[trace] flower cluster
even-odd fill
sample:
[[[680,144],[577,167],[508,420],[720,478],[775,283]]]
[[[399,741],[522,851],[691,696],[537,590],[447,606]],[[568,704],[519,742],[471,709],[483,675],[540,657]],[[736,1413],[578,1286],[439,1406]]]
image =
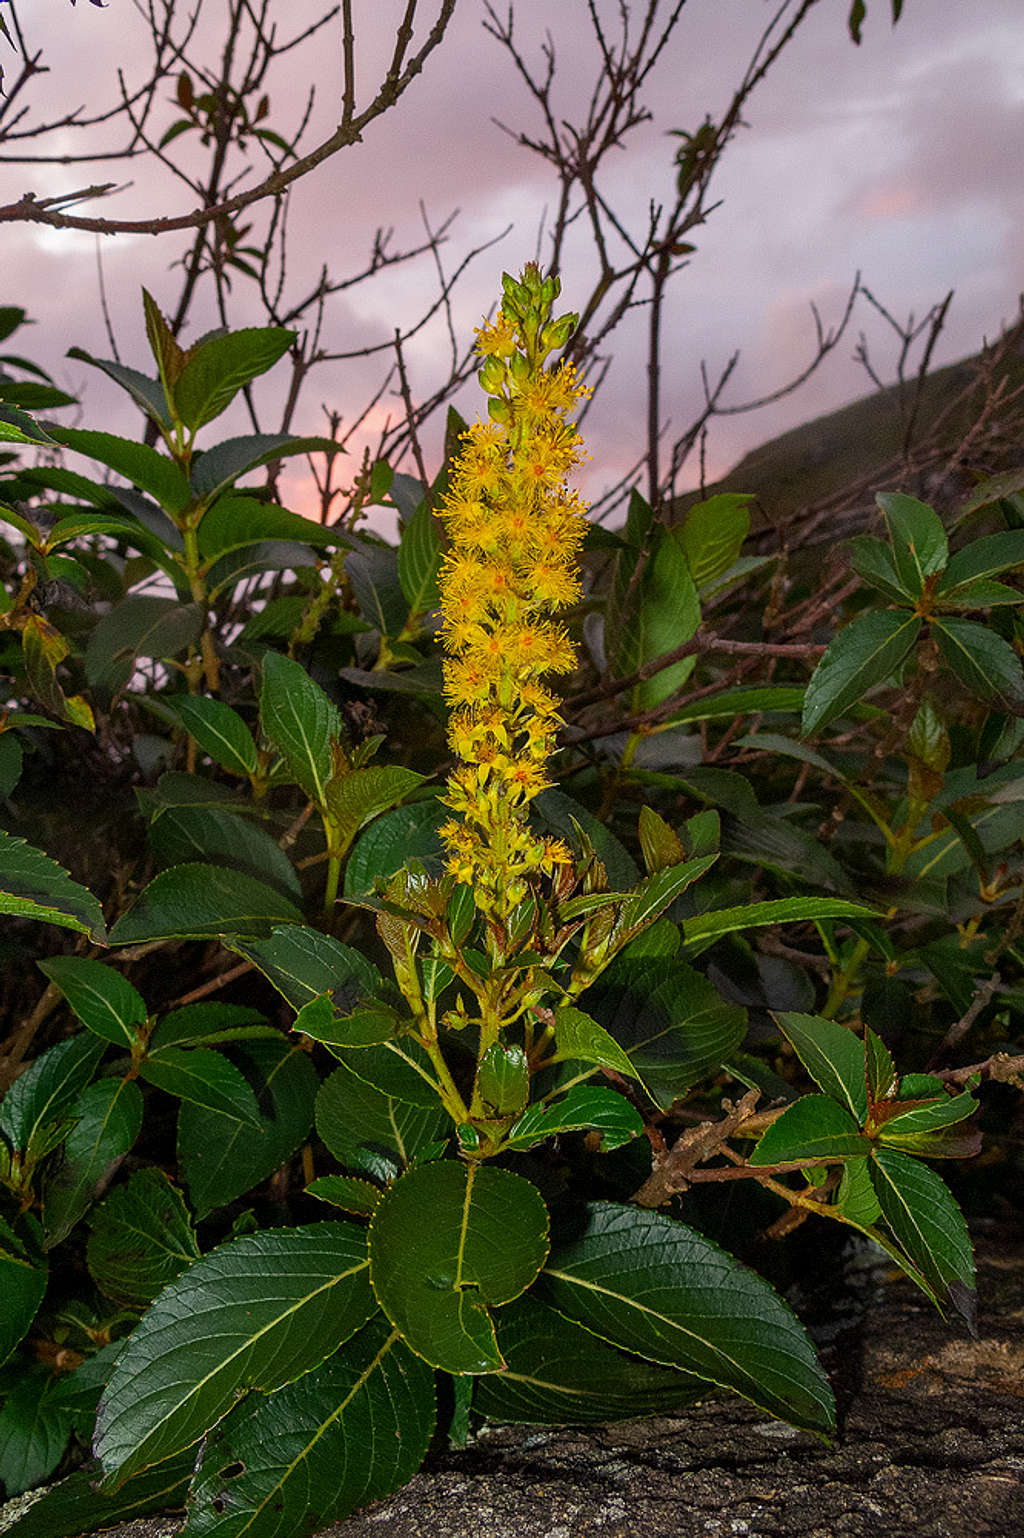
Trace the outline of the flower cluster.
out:
[[[453,708],[448,737],[459,762],[449,780],[445,801],[456,815],[441,830],[449,854],[448,869],[474,890],[478,907],[500,920],[527,895],[531,876],[549,873],[572,857],[561,841],[536,837],[529,827],[529,803],[548,783],[546,771],[559,723],[558,702],[545,683],[547,675],[570,672],[576,653],[563,627],[550,616],[572,604],[581,594],[576,559],[586,528],[586,509],[567,481],[583,457],[580,435],[567,416],[587,393],[569,363],[545,368],[545,358],[568,340],[577,317],[550,318],[560,284],[531,263],[518,281],[505,274],[503,304],[495,321],[478,332],[477,350],[484,360],[479,379],[490,398],[489,421],[469,428],[442,513],[451,543],[440,580],[446,696]]]

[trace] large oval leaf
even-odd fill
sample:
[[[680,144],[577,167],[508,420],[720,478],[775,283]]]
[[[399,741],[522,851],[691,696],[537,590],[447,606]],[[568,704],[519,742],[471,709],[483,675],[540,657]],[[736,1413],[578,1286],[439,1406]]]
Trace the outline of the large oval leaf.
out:
[[[802,722],[803,735],[808,735],[826,726],[861,700],[869,690],[892,675],[909,654],[921,631],[922,621],[907,609],[888,609],[864,614],[853,620],[836,635],[815,669],[806,689]]]
[[[451,1127],[450,1119],[437,1103],[428,1108],[392,1098],[354,1074],[347,1066],[341,1066],[324,1081],[316,1099],[316,1125],[318,1134],[335,1158],[344,1166],[388,1181],[398,1168],[412,1162],[415,1156],[440,1140]]]
[[[32,918],[86,933],[98,944],[106,943],[106,934],[100,904],[90,891],[72,879],[66,870],[40,850],[0,829],[0,913]]]
[[[101,1400],[97,1420],[95,1447],[112,1489],[138,1471],[193,1444],[229,1410],[239,1394],[250,1388],[271,1391],[313,1369],[373,1313],[364,1233],[354,1225],[338,1222],[247,1235],[219,1247],[187,1270],[160,1295],[126,1344]]]
[[[138,1029],[147,1019],[146,1003],[130,981],[112,967],[91,959],[71,956],[58,956],[39,963],[40,969],[60,990],[76,1015],[87,1028],[105,1040],[130,1051],[138,1041]]]
[[[208,1439],[190,1496],[188,1529],[194,1538],[303,1538],[407,1483],[422,1462],[435,1426],[434,1371],[412,1353],[379,1314],[320,1368],[264,1399],[236,1408]]]
[[[171,868],[154,877],[130,911],[121,917],[110,933],[111,944],[128,944],[171,937],[200,938],[230,935],[265,935],[277,924],[301,921],[301,911],[285,896],[245,872],[208,864],[186,863]]]
[[[417,1355],[451,1373],[483,1373],[501,1370],[503,1363],[488,1306],[511,1301],[533,1283],[548,1252],[548,1213],[540,1194],[531,1183],[503,1170],[447,1162],[424,1165],[410,1171],[388,1189],[376,1210],[369,1230],[373,1288],[385,1313]]]
[[[276,652],[267,652],[263,660],[263,680],[260,698],[260,717],[263,730],[273,747],[281,753],[289,770],[306,794],[319,805],[323,804],[325,786],[332,773],[331,738],[340,736],[340,724],[337,709],[325,693],[299,664]]]
[[[589,1223],[582,1237],[554,1252],[538,1283],[541,1295],[558,1310],[612,1344],[734,1390],[769,1413],[810,1431],[827,1432],[835,1426],[835,1410],[831,1389],[803,1327],[770,1286],[705,1237],[666,1216],[637,1208],[597,1202],[589,1208]]]

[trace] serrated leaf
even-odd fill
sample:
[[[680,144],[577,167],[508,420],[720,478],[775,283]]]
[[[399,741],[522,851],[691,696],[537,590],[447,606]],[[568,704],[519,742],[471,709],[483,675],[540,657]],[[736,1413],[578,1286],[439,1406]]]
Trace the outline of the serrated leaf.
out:
[[[871,1177],[887,1226],[940,1299],[962,1294],[957,1306],[963,1308],[962,1293],[972,1296],[975,1284],[973,1253],[967,1228],[961,1212],[944,1181],[926,1166],[898,1151],[878,1148],[870,1164]]]
[[[340,737],[341,729],[337,708],[301,665],[275,652],[267,652],[263,659],[263,679],[260,697],[260,713],[262,729],[274,748],[282,754],[289,769],[309,798],[319,805],[323,805],[326,785],[332,774],[331,739]]]
[[[367,1180],[349,1176],[328,1175],[314,1179],[305,1188],[306,1194],[357,1215],[371,1215],[380,1201],[382,1192],[380,1187]]]
[[[199,522],[198,547],[204,561],[211,564],[227,554],[261,542],[284,542],[323,549],[343,539],[337,532],[274,504],[240,493],[220,497]],[[305,551],[306,564],[310,564],[311,556]]]
[[[644,805],[640,811],[638,825],[638,836],[647,871],[651,874],[670,866],[682,864],[686,859],[686,851],[678,836],[666,822],[650,806]]]
[[[984,700],[992,701],[1012,714],[1024,714],[1024,672],[1020,659],[1010,645],[992,630],[981,623],[944,617],[933,620],[933,632],[942,658],[972,694]]]
[[[150,595],[133,594],[124,599],[101,618],[92,633],[85,651],[85,674],[91,687],[117,693],[127,685],[136,667],[136,659],[140,657],[162,660],[174,657],[199,640],[205,621],[203,605]]]
[[[621,923],[625,931],[636,931],[652,922],[682,893],[716,863],[718,855],[713,854],[658,870],[643,880],[622,906]]]
[[[163,1172],[152,1167],[136,1171],[123,1186],[117,1187],[98,1204],[90,1216],[86,1261],[93,1280],[104,1294],[126,1308],[141,1308],[150,1304],[157,1294],[200,1255],[194,1229],[182,1195]]]
[[[89,1081],[104,1051],[104,1043],[87,1032],[63,1041],[41,1053],[17,1079],[0,1102],[0,1131],[15,1151],[25,1151],[47,1125],[64,1119],[76,1097]]]
[[[850,539],[851,565],[862,580],[879,590],[888,598],[898,603],[905,603],[914,597],[915,593],[904,588],[896,569],[891,546],[874,536],[860,535]]]
[[[273,366],[295,342],[297,333],[278,327],[242,329],[210,337],[189,349],[183,369],[173,383],[173,396],[179,417],[186,427],[194,432],[221,414],[244,386]]]
[[[868,1158],[852,1158],[844,1161],[834,1204],[834,1209],[850,1222],[863,1228],[871,1228],[882,1214],[871,1178]]]
[[[323,1082],[316,1099],[316,1129],[325,1146],[342,1165],[388,1181],[398,1168],[407,1165],[451,1130],[450,1119],[440,1106],[424,1107],[390,1098],[342,1065]]]
[[[560,790],[544,790],[535,800],[533,806],[544,829],[565,839],[573,849],[579,850],[581,835],[590,841],[597,858],[606,869],[610,885],[625,892],[640,880],[639,869],[624,845],[586,808]]]
[[[518,1113],[526,1103],[529,1096],[530,1076],[526,1055],[521,1047],[494,1042],[479,1060],[477,1076],[477,1091],[491,1114],[501,1116]]]
[[[921,631],[922,621],[907,610],[880,610],[862,615],[852,621],[835,636],[813,673],[806,689],[802,721],[802,734],[809,735],[826,726],[857,704],[875,686],[890,677],[909,655]]]
[[[262,1125],[254,1093],[242,1074],[223,1054],[207,1047],[189,1047],[167,1046],[146,1056],[139,1065],[139,1074],[147,1082],[176,1097],[261,1130]]]
[[[267,938],[232,942],[231,949],[253,962],[296,1010],[325,992],[329,992],[338,1010],[349,1011],[362,999],[377,992],[382,984],[381,974],[361,953],[312,928],[288,925],[275,928]]]
[[[40,850],[0,829],[0,913],[36,919],[85,933],[97,944],[107,943],[101,905],[89,890],[72,879],[64,868]]]
[[[401,1025],[400,1017],[386,1005],[372,1003],[365,1008],[342,1014],[336,1011],[329,993],[324,993],[304,1004],[298,1013],[292,1027],[294,1033],[306,1035],[329,1046],[351,1047],[360,1048],[384,1043],[397,1035]]]
[[[23,1242],[17,1230],[0,1216],[0,1295],[4,1300],[4,1306],[0,1313],[0,1367],[4,1363],[29,1329],[45,1294],[48,1280],[48,1266],[34,1244],[30,1245]]]
[[[493,1421],[560,1424],[600,1423],[679,1410],[707,1391],[703,1380],[624,1354],[539,1301],[532,1291],[501,1310],[497,1318],[498,1346],[508,1366],[502,1373],[484,1375],[476,1380],[473,1409]]]
[[[393,547],[364,541],[360,547],[351,551],[345,560],[345,569],[362,618],[383,635],[396,636],[408,620],[408,606],[399,580],[398,553]]]
[[[941,520],[930,506],[902,493],[881,493],[875,497],[885,516],[893,548],[893,559],[902,586],[916,598],[921,595],[927,578],[945,569],[949,557],[948,542]]]
[[[251,732],[240,715],[221,701],[203,696],[182,695],[169,702],[185,728],[195,739],[201,750],[209,755],[215,763],[238,775],[248,776],[256,773],[258,766],[256,747]]]
[[[828,1433],[835,1425],[834,1399],[811,1344],[798,1320],[768,1284],[698,1232],[659,1213],[607,1203],[593,1203],[588,1209],[588,1227],[579,1239],[554,1251],[537,1284],[542,1297],[558,1310],[611,1344],[734,1390],[770,1414],[808,1430]]]
[[[15,1496],[45,1480],[54,1470],[62,1457],[71,1431],[71,1419],[54,1401],[55,1380],[29,1372],[17,1382],[0,1410],[0,1480],[9,1496]]]
[[[72,1530],[83,1534],[117,1525],[151,1513],[182,1509],[194,1465],[194,1454],[184,1454],[131,1479],[116,1495],[105,1495],[96,1490],[99,1465],[91,1462],[84,1468],[40,1493],[4,1526],[4,1533],[15,1533],[18,1538],[64,1538]]]
[[[509,1148],[527,1149],[550,1137],[569,1132],[592,1131],[600,1135],[602,1150],[608,1151],[624,1146],[643,1134],[643,1120],[634,1106],[621,1094],[614,1090],[586,1085],[575,1085],[564,1097],[551,1104],[539,1102],[530,1106],[509,1130],[504,1145]]]
[[[268,1397],[237,1407],[208,1439],[190,1494],[188,1532],[196,1538],[264,1538],[285,1533],[301,1538],[406,1484],[420,1465],[433,1433],[436,1415],[433,1373],[378,1316],[341,1347],[322,1367]]]
[[[811,1077],[823,1092],[848,1109],[860,1127],[866,1119],[868,1110],[864,1046],[861,1040],[847,1027],[819,1016],[781,1011],[774,1014],[775,1020]]]
[[[51,1249],[65,1238],[99,1194],[117,1163],[131,1149],[142,1127],[143,1113],[142,1095],[136,1082],[124,1079],[104,1078],[82,1089],[68,1110],[75,1121],[65,1140],[62,1163],[48,1180],[44,1189],[43,1214],[47,1249]]]
[[[172,514],[184,512],[190,500],[190,490],[187,479],[174,462],[146,444],[102,432],[51,425],[50,434],[57,442],[108,467],[154,498],[163,509]]]
[[[804,696],[804,688],[792,686],[742,686],[698,699],[673,712],[668,723],[674,725],[718,719],[732,719],[743,714],[797,713],[801,710]]]
[[[440,1098],[433,1065],[423,1048],[409,1036],[357,1048],[332,1047],[333,1053],[359,1078],[392,1100],[401,1101],[431,1110]]]
[[[195,493],[208,501],[246,473],[279,458],[314,452],[345,453],[344,449],[333,440],[322,437],[295,436],[291,434],[253,434],[234,437],[221,442],[196,455],[193,461],[192,483]],[[323,543],[335,543],[342,531],[322,528]]]
[[[451,815],[440,799],[432,798],[400,807],[377,818],[367,827],[353,847],[345,868],[344,896],[352,901],[361,902],[373,897],[376,880],[386,881],[400,869],[408,858],[416,858],[424,862],[429,870],[440,873],[442,861],[438,828]]]
[[[190,938],[268,934],[275,925],[302,920],[302,913],[287,897],[244,872],[214,865],[184,863],[159,874],[149,884],[131,909],[117,921],[110,935],[111,944],[132,944],[149,940],[175,937]]]
[[[434,496],[422,501],[402,530],[398,553],[398,576],[411,615],[423,615],[437,608],[440,602],[437,580],[443,557],[443,552],[438,523],[432,511]]]
[[[841,1159],[866,1155],[871,1147],[870,1140],[861,1133],[857,1123],[846,1109],[825,1095],[809,1095],[802,1097],[784,1110],[762,1135],[749,1157],[749,1164],[761,1166],[815,1158]]]
[[[85,362],[102,371],[129,394],[136,403],[152,419],[168,430],[171,426],[163,390],[159,380],[120,363],[96,358],[80,347],[75,346],[67,350],[67,357]]]
[[[876,1102],[890,1099],[897,1093],[899,1079],[891,1053],[878,1035],[869,1028],[865,1028],[865,1043],[864,1041],[866,1082],[869,1107],[873,1107]]]
[[[110,1487],[116,1488],[131,1475],[197,1442],[228,1411],[239,1393],[254,1387],[268,1393],[315,1367],[365,1322],[375,1308],[368,1281],[365,1236],[358,1227],[338,1221],[299,1228],[262,1231],[225,1243],[194,1264],[161,1293],[125,1345],[102,1397],[98,1414],[95,1446]]]
[[[342,849],[346,849],[358,830],[403,800],[425,779],[424,775],[399,766],[371,766],[353,770],[336,776],[327,782],[323,797],[334,830],[333,835]]]
[[[931,1131],[954,1125],[973,1115],[978,1110],[978,1103],[968,1091],[951,1096],[943,1093],[935,1098],[916,1102],[903,1111],[887,1116],[879,1134],[881,1141],[886,1141],[894,1136]],[[902,1100],[906,1097],[906,1091],[902,1080],[898,1091]]]
[[[268,1038],[280,1041],[280,1031],[268,1024],[262,1012],[249,1006],[206,1001],[182,1006],[163,1015],[149,1039],[150,1050],[154,1051],[170,1045],[215,1045],[229,1041]]]
[[[594,1064],[632,1078],[636,1076],[636,1070],[630,1057],[609,1032],[588,1014],[571,1006],[561,1006],[555,1012],[555,1040],[557,1060],[573,1060]]]
[[[840,899],[808,897],[779,899],[732,908],[712,910],[685,920],[683,924],[684,944],[691,946],[705,946],[727,933],[783,922],[800,922],[825,918],[878,918],[876,910]]]
[[[82,1024],[106,1041],[130,1050],[137,1044],[139,1033],[137,1028],[146,1022],[147,1012],[144,1000],[127,978],[112,967],[91,959],[59,955],[39,963],[40,971],[58,987]]]
[[[509,1302],[533,1283],[548,1253],[548,1212],[538,1190],[529,1182],[504,1170],[445,1161],[423,1165],[406,1173],[386,1191],[370,1222],[369,1249],[373,1287],[382,1309],[409,1346],[427,1361],[455,1374],[497,1371],[503,1366],[488,1307]],[[415,1253],[416,1265],[408,1265],[409,1252]]]
[[[255,1090],[261,1116],[261,1134],[255,1135],[245,1123],[184,1101],[178,1119],[178,1163],[197,1217],[202,1220],[215,1208],[227,1204],[266,1180],[297,1151],[312,1127],[318,1075],[308,1054],[284,1041],[253,1040],[232,1049],[234,1059],[244,1065]]]

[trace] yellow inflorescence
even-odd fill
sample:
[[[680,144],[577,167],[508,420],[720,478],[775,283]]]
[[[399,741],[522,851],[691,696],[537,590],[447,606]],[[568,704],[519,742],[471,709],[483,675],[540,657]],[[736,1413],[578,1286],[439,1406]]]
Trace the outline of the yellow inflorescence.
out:
[[[495,321],[478,332],[477,349],[485,361],[479,379],[491,397],[489,423],[477,423],[467,431],[442,514],[451,542],[440,580],[446,696],[453,708],[448,739],[460,763],[449,779],[446,803],[456,815],[441,828],[451,873],[473,888],[479,908],[500,919],[527,896],[531,877],[547,874],[572,858],[564,843],[535,836],[528,825],[529,803],[548,783],[547,764],[555,746],[559,704],[543,679],[573,669],[576,652],[563,627],[552,617],[580,597],[577,555],[586,530],[586,508],[567,481],[583,456],[580,435],[566,417],[586,394],[569,363],[545,369],[544,358],[567,340],[576,317],[549,318],[559,283],[530,265],[519,282],[505,278],[505,301]]]

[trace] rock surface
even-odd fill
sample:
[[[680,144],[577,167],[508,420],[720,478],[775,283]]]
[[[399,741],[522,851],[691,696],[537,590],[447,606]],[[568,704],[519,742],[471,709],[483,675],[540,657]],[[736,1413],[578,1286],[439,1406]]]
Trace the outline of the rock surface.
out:
[[[945,1323],[907,1281],[868,1278],[865,1308],[822,1347],[840,1402],[841,1434],[832,1448],[772,1420],[738,1399],[711,1400],[680,1416],[583,1429],[493,1427],[463,1451],[443,1454],[398,1494],[326,1530],[325,1538],[697,1538],[1017,1538],[1024,1533],[1024,1245],[1018,1232],[1014,1243],[983,1241],[979,1254],[980,1338],[972,1339],[960,1323]],[[172,1538],[179,1524],[166,1517],[132,1522],[113,1530],[113,1538]]]

